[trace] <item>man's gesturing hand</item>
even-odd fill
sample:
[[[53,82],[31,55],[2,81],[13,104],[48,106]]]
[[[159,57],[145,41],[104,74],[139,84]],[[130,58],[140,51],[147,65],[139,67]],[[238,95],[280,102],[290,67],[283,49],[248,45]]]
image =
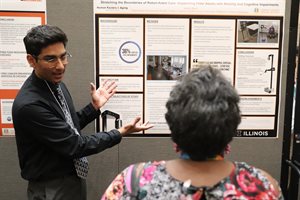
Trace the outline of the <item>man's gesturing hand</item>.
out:
[[[124,136],[134,132],[137,132],[149,129],[153,127],[153,125],[151,124],[147,124],[150,122],[146,122],[142,124],[140,123],[139,122],[141,118],[140,117],[136,117],[131,123],[125,125],[118,129],[122,136]]]
[[[111,81],[105,80],[97,90],[96,87],[93,83],[90,83],[91,87],[90,92],[92,99],[92,103],[95,109],[97,110],[99,109],[115,94],[117,85],[116,84],[114,81]]]

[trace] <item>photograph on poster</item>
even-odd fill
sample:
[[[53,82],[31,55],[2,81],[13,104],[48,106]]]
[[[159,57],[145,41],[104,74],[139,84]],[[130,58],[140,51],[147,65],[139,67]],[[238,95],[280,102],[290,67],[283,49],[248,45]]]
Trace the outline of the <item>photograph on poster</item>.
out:
[[[147,56],[147,80],[176,80],[180,77],[186,73],[186,56],[156,56],[150,55],[152,56]]]
[[[238,20],[238,24],[237,28],[238,28],[237,34],[238,32],[237,39],[238,45],[240,45],[244,46],[247,44],[251,45],[256,44],[255,46],[259,45],[260,46],[272,46],[276,43],[278,46],[279,38],[278,40],[279,34],[279,29],[280,23],[279,25],[279,20]]]

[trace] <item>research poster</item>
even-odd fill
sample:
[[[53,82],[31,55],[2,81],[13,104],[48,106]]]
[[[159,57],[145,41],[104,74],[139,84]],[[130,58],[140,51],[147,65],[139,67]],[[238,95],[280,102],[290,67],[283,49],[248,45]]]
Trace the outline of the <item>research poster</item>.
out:
[[[23,39],[29,29],[40,24],[45,24],[46,16],[46,0],[0,0],[0,74],[0,136],[13,136],[14,134],[11,111],[13,102],[16,95],[25,80],[31,73],[32,69],[28,64],[26,58],[26,51],[23,43]]]
[[[103,80],[114,80],[118,86],[116,95],[106,104],[102,110],[109,110],[119,114],[124,124],[129,122],[136,116],[141,116],[144,123],[148,121],[155,126],[151,129],[137,134],[133,136],[168,136],[170,132],[164,116],[166,111],[165,105],[171,90],[179,78],[194,69],[205,65],[209,65],[220,70],[239,93],[242,119],[235,137],[266,137],[273,138],[277,137],[279,94],[281,74],[281,61],[285,0],[249,0],[245,1],[225,0],[154,0],[150,1],[142,0],[119,1],[113,0],[94,1],[95,31],[95,61],[96,81],[99,86]],[[97,123],[101,126],[101,120]]]

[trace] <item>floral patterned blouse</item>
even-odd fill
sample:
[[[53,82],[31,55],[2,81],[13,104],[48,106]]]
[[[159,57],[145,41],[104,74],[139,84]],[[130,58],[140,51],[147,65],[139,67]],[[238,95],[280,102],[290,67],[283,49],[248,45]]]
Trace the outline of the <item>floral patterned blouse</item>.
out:
[[[120,199],[127,200],[140,199],[144,200],[149,199],[161,199],[172,200],[176,199],[183,200],[198,200],[202,199],[213,200],[223,199],[227,200],[238,199],[245,200],[249,199],[254,200],[268,200],[283,199],[281,192],[277,194],[273,186],[261,172],[255,168],[243,162],[234,162],[234,168],[229,176],[223,179],[212,187],[196,187],[191,185],[189,181],[182,182],[173,178],[166,170],[165,161],[161,161],[159,162],[152,162],[135,164],[128,167],[119,174],[107,189],[101,200],[115,200]]]

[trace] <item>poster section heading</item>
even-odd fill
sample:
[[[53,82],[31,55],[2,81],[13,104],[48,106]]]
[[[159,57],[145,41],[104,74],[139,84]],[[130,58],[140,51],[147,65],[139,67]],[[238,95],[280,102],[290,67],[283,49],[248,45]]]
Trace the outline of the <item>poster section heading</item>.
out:
[[[246,16],[244,15],[253,16],[284,16],[286,2],[283,0],[246,0],[242,1],[230,0],[99,0],[94,2],[94,13],[109,14],[153,14],[158,15],[162,14],[164,15],[168,14],[185,15],[223,15]]]

